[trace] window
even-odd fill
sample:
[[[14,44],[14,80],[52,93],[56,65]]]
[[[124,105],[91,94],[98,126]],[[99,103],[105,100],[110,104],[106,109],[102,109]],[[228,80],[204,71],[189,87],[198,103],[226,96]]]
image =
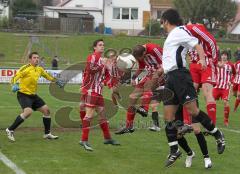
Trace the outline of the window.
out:
[[[120,19],[120,8],[113,8],[113,19]]]
[[[122,19],[129,19],[129,8],[122,8]]]
[[[113,19],[128,20],[134,20],[138,19],[138,8],[113,8]]]
[[[162,11],[161,10],[157,10],[157,19],[161,19],[162,15]]]
[[[132,8],[131,11],[131,19],[133,20],[138,19],[138,9],[136,8]]]

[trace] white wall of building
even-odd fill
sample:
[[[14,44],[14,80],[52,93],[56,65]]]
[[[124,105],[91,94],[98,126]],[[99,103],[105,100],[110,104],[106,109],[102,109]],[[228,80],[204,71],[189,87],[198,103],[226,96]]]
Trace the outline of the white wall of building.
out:
[[[232,30],[231,34],[240,34],[240,23],[238,23],[238,25]]]
[[[104,20],[106,28],[107,27],[111,27],[114,31],[114,29],[119,30],[128,30],[135,31],[133,30],[140,31],[144,29],[143,22],[143,11],[150,11],[150,5],[149,0],[112,0],[112,4],[110,5],[106,4],[105,11],[105,16]],[[137,8],[138,10],[138,19],[133,19],[135,20],[129,19],[113,19],[113,9],[116,8]]]
[[[4,7],[3,4],[0,4],[0,12],[1,10],[0,14],[0,18],[6,17],[9,18],[9,7]]]

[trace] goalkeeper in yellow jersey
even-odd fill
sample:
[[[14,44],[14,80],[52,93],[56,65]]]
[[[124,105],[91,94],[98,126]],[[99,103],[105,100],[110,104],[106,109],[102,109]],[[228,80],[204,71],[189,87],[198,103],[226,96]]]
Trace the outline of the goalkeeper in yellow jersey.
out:
[[[45,130],[45,134],[44,134],[43,138],[48,139],[56,139],[59,137],[54,135],[50,133],[51,121],[50,112],[48,107],[42,99],[36,94],[38,82],[38,80],[41,76],[45,78],[50,81],[55,82],[60,88],[64,87],[64,83],[60,80],[58,80],[53,77],[46,72],[42,67],[38,66],[39,60],[39,56],[37,52],[32,52],[29,56],[29,64],[23,66],[17,71],[16,75],[12,78],[11,82],[12,86],[12,90],[13,92],[17,92],[17,97],[18,101],[21,106],[23,111],[20,115],[18,115],[16,119],[11,126],[6,129],[6,131],[8,139],[14,142],[15,141],[14,134],[13,134],[15,129],[29,117],[30,117],[33,111],[40,111],[43,115],[43,122]],[[18,82],[19,80],[19,84],[18,86]]]

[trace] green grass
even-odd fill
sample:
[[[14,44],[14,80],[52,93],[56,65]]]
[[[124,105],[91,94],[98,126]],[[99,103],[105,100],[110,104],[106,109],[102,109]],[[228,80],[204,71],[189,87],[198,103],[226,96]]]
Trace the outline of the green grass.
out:
[[[39,94],[47,103],[51,110],[54,126],[54,133],[60,136],[60,139],[56,141],[47,141],[42,139],[42,125],[41,114],[36,112],[27,120],[23,124],[15,133],[16,143],[10,143],[5,135],[4,130],[0,135],[1,151],[27,173],[36,174],[43,174],[48,173],[55,174],[64,173],[73,174],[78,173],[121,174],[126,173],[137,174],[141,173],[180,174],[192,174],[207,173],[222,174],[235,173],[240,169],[239,165],[240,159],[239,142],[239,133],[230,132],[229,129],[239,130],[240,121],[239,117],[240,111],[236,113],[231,112],[230,117],[230,127],[224,129],[227,142],[226,152],[222,155],[217,155],[215,142],[212,137],[207,137],[210,155],[214,165],[211,170],[205,170],[203,166],[203,159],[195,138],[192,134],[187,136],[190,145],[197,155],[194,161],[192,168],[188,169],[184,168],[185,153],[184,157],[177,161],[175,165],[169,169],[164,168],[164,162],[168,153],[168,146],[164,130],[158,133],[154,133],[145,129],[151,122],[150,117],[146,118],[142,118],[138,115],[135,122],[138,129],[134,133],[120,136],[112,136],[122,143],[120,147],[107,146],[103,144],[102,134],[98,127],[94,128],[90,133],[90,142],[95,151],[90,153],[83,150],[78,144],[81,133],[81,129],[59,129],[58,124],[54,121],[56,117],[55,113],[61,106],[71,106],[74,108],[71,114],[71,119],[78,123],[78,103],[61,101],[56,99],[49,94],[49,90],[47,85],[39,85]],[[1,97],[1,103],[0,116],[1,114],[0,128],[5,129],[15,119],[16,115],[20,113],[20,108],[18,105],[15,94],[11,93],[9,85],[0,85]],[[125,110],[119,110],[117,114],[110,119],[111,131],[113,133],[125,119]],[[217,125],[223,128],[223,105],[221,101],[217,105],[218,108]],[[79,88],[77,85],[66,85],[67,91],[77,93]],[[9,169],[0,162],[0,173],[6,174],[13,172]],[[106,89],[104,94],[108,99],[110,91]],[[202,98],[200,96],[200,106],[205,106]],[[231,98],[231,106],[233,106],[234,98]],[[162,106],[160,106],[159,110],[162,115]]]
[[[104,38],[106,50],[109,48],[113,48],[119,51],[123,48],[131,48],[137,44],[144,44],[148,42],[151,42],[159,44],[163,46],[164,39],[140,37],[114,36],[93,35],[71,35],[66,38],[60,38],[56,39],[53,37],[40,37],[39,39],[41,47],[36,44],[33,44],[33,50],[39,52],[42,57],[43,55],[46,59],[47,66],[51,67],[51,63],[52,56],[57,55],[61,58],[59,64],[60,68],[65,68],[68,64],[73,64],[77,62],[85,60],[88,54],[92,51],[91,46],[94,40],[101,38]],[[6,56],[4,58],[0,58],[1,67],[5,66],[18,67],[25,62],[21,61],[28,44],[30,38],[26,37],[17,36],[11,33],[0,33],[0,40],[1,42],[0,53],[2,53]],[[233,54],[236,51],[238,44],[218,42],[221,49],[231,48]]]

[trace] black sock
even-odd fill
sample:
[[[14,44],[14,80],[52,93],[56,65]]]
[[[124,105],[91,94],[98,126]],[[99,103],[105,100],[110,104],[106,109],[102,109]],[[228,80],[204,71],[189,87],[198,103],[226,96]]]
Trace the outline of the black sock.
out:
[[[153,124],[158,127],[159,127],[159,121],[158,112],[152,112],[152,116]]]
[[[13,123],[8,129],[12,131],[14,131],[23,121],[24,123],[24,119],[19,115],[18,115]]]
[[[196,137],[202,153],[204,157],[205,158],[209,158],[207,144],[206,140],[202,132],[198,133],[200,134],[195,134]]]
[[[177,152],[178,148],[177,134],[177,130],[175,125],[174,122],[174,121],[170,122],[166,122],[166,125],[165,130],[168,141],[168,145],[169,143],[171,153],[173,153]]]
[[[188,143],[185,138],[186,137],[180,137],[182,138],[178,139],[178,143],[181,147],[187,154],[189,156],[191,156],[193,154],[191,149],[188,144]]]
[[[50,117],[43,117],[43,122],[45,129],[45,134],[49,134],[50,133],[51,119]]]
[[[199,121],[203,126],[204,127],[209,131],[210,131],[210,132],[214,130],[215,126],[212,122],[208,115],[207,114],[200,110],[199,114],[195,117],[197,121]]]

